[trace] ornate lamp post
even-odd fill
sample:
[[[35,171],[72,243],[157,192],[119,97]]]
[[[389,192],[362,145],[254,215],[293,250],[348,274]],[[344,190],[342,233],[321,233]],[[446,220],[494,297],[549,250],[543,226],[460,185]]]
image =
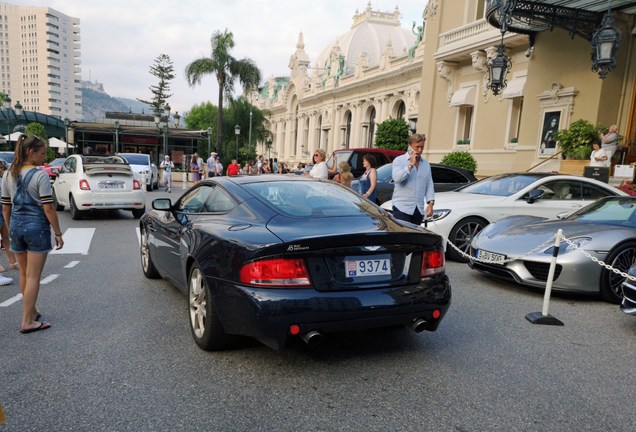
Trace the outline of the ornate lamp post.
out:
[[[177,110],[173,116],[174,123],[174,127],[177,128],[178,128],[180,124],[180,120],[181,116],[179,114]]]
[[[65,152],[65,156],[69,157],[69,149],[68,145],[69,139],[68,132],[70,125],[71,122],[70,119],[66,118],[64,119],[65,131],[65,141],[66,147]]]
[[[249,123],[249,130],[248,141],[248,145],[251,151],[252,137],[252,118],[253,116],[251,104],[250,104]]]
[[[510,59],[505,54],[505,46],[503,43],[503,33],[502,35],[502,40],[498,47],[497,55],[488,62],[488,79],[487,88],[490,88],[493,94],[497,96],[503,88],[507,86],[506,77],[511,67]]]
[[[10,115],[12,111],[16,118],[21,116],[23,111],[23,107],[18,100],[12,110],[11,103],[11,99],[7,96],[4,101],[4,107],[6,110],[6,116],[8,135],[8,147],[11,151],[11,130]]]
[[[238,160],[238,141],[241,129],[239,125],[237,123],[234,128],[236,139],[235,158],[236,156],[237,162]]]

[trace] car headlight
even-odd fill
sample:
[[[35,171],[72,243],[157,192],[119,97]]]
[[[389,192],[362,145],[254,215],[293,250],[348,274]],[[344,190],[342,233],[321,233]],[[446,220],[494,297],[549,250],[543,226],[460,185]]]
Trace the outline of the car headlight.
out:
[[[431,218],[433,222],[444,218],[449,214],[452,213],[450,209],[435,209]]]
[[[575,248],[581,248],[588,244],[593,240],[589,237],[576,237],[578,238],[569,239],[572,244],[562,241],[561,242],[559,248],[559,254],[569,252],[575,250]],[[555,246],[551,246],[543,252],[547,254],[552,254]]]

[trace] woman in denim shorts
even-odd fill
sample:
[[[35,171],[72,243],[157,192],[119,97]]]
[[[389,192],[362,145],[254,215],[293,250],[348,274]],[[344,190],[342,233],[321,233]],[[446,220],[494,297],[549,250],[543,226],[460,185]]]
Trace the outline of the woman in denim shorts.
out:
[[[20,287],[23,297],[24,310],[21,326],[21,333],[29,333],[50,328],[50,323],[39,320],[40,316],[36,307],[42,273],[48,254],[52,250],[51,237],[51,225],[54,229],[56,249],[61,249],[64,244],[56,211],[53,204],[52,193],[49,177],[45,172],[35,168],[45,163],[47,147],[44,141],[33,135],[22,135],[17,142],[13,164],[3,177],[2,201],[4,221],[8,225],[11,251],[15,253],[20,271]]]

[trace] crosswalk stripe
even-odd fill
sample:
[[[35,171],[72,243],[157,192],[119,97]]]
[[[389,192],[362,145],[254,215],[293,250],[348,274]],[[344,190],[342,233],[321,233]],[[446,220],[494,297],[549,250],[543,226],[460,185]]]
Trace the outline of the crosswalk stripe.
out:
[[[18,294],[13,297],[12,297],[1,303],[0,302],[0,307],[6,307],[21,300],[22,298],[22,294]]]
[[[77,254],[88,255],[88,253],[93,236],[95,232],[95,228],[69,228],[63,233],[64,247],[59,250],[54,250],[49,253],[51,254]]]

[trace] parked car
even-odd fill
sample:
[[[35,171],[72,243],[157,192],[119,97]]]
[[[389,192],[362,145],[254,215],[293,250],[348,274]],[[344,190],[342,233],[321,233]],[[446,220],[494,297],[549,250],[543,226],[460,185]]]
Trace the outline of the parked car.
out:
[[[337,164],[343,161],[347,161],[351,167],[351,171],[355,178],[360,177],[365,171],[363,164],[363,159],[364,155],[369,154],[373,155],[376,160],[376,168],[380,167],[393,161],[398,156],[403,155],[406,151],[391,150],[379,148],[351,148],[347,149],[339,149],[334,151],[332,155],[328,158],[327,163],[329,167],[333,166],[333,157],[336,157]]]
[[[431,169],[435,190],[437,192],[452,191],[478,180],[471,171],[456,167],[440,164],[431,163]],[[377,169],[376,199],[376,203],[380,205],[386,201],[391,200],[394,188],[394,184],[392,176],[392,163],[388,163]],[[359,189],[359,180],[354,180],[350,187],[357,192]]]
[[[488,224],[509,215],[527,215],[552,218],[565,211],[572,213],[600,198],[608,196],[626,196],[627,194],[610,185],[593,179],[580,176],[543,173],[513,173],[498,175],[486,178],[454,191],[437,193],[432,220],[427,223],[427,227],[450,241],[464,253],[468,254],[473,237]],[[448,257],[457,261],[466,262],[466,258],[452,247],[446,247]],[[391,210],[393,204],[389,201],[382,204],[383,208]]]
[[[58,211],[69,208],[72,219],[81,219],[91,210],[119,209],[130,210],[135,218],[141,217],[145,211],[145,194],[131,167],[124,158],[117,156],[95,156],[71,155],[65,161],[52,187],[55,206]]]
[[[49,176],[52,183],[55,179],[66,158],[64,157],[62,158],[57,158],[37,168],[46,172]]]
[[[627,278],[622,282],[622,289],[623,299],[620,308],[622,312],[629,315],[636,316],[636,282]],[[628,275],[631,277],[636,277],[636,264],[633,264],[628,271]]]
[[[129,163],[133,170],[139,177],[140,181],[146,185],[147,192],[158,188],[159,180],[159,175],[157,166],[151,160],[150,155],[141,153],[117,153],[117,155],[122,156]]]
[[[636,261],[636,197],[605,197],[562,219],[549,219],[532,216],[511,216],[489,224],[472,241],[472,255],[477,258],[468,264],[474,269],[530,286],[545,288],[550,264],[554,250],[554,242],[550,240],[559,229],[563,229],[563,235],[583,251],[578,251],[568,242],[561,242],[558,253],[552,288],[556,290],[589,293],[599,293],[604,300],[619,304],[623,297],[624,277],[592,261],[592,258],[599,260],[622,272],[626,272]]]
[[[13,151],[0,151],[0,158],[4,160],[6,163],[8,168],[12,163],[14,159],[15,155]]]
[[[302,338],[309,346],[319,341],[325,333],[403,325],[416,331],[437,329],[450,304],[451,288],[446,274],[442,238],[421,228],[398,223],[385,212],[349,189],[331,181],[292,175],[271,175],[265,176],[214,177],[191,187],[173,205],[168,198],[154,199],[151,210],[140,219],[142,270],[148,278],[163,277],[188,295],[189,322],[194,340],[204,350],[226,349],[230,335],[252,336],[273,349],[282,349],[289,338]]]

